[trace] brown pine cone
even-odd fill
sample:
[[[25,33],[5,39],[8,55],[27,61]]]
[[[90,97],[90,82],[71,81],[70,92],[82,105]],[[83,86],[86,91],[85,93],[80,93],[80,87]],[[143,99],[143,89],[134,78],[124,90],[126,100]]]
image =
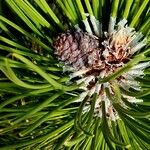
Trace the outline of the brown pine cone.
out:
[[[92,67],[93,65],[97,65],[99,62],[100,56],[99,43],[99,39],[95,36],[88,35],[88,33],[85,33],[81,31],[78,31],[74,32],[69,32],[60,34],[57,38],[54,44],[55,52],[54,52],[60,60],[71,66],[76,70],[83,69],[83,68]]]

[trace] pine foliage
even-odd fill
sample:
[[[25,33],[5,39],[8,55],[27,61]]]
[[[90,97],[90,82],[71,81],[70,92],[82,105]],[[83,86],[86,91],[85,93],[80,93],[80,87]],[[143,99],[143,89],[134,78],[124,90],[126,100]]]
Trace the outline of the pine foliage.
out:
[[[150,59],[150,4],[150,0],[58,0],[54,1],[48,0],[1,0],[0,3],[0,142],[0,150],[19,149],[23,150],[32,149],[40,149],[57,150],[61,149],[84,150],[123,150],[127,149],[132,150],[149,149],[150,140],[150,108],[149,110],[150,103],[149,99],[150,95],[150,69],[148,65],[143,66],[145,63],[149,65]],[[102,116],[94,116],[94,106],[97,98],[97,94],[93,94],[92,98],[90,110],[84,113],[83,110],[87,100],[87,96],[81,101],[77,101],[80,99],[82,91],[82,82],[79,84],[70,79],[70,71],[64,71],[64,64],[59,61],[54,53],[54,42],[60,33],[65,33],[69,30],[76,30],[80,29],[89,34],[93,34],[100,37],[104,37],[104,32],[110,32],[116,27],[117,23],[123,19],[127,20],[127,25],[138,33],[142,34],[146,42],[131,58],[126,65],[112,74],[104,78],[98,79],[102,83],[112,82],[112,88],[114,92],[113,97],[107,88],[105,90],[114,107],[118,114],[119,118],[115,120],[108,119],[106,111],[106,104],[103,100],[101,104]],[[136,79],[140,86],[140,90],[131,87],[127,90],[115,84],[114,80],[124,73],[131,70],[131,68],[138,65],[142,70],[142,77],[137,76]],[[129,95],[124,99],[123,94]],[[120,103],[121,101],[124,105],[124,108]],[[127,101],[129,97],[132,101]],[[128,86],[130,83],[126,83]],[[135,73],[140,74],[140,72]]]

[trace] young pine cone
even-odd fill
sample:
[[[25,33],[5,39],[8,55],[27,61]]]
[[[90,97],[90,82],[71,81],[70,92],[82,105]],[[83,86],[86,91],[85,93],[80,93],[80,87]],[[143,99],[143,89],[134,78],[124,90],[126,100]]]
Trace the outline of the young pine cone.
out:
[[[96,68],[101,64],[100,57],[99,39],[95,36],[88,35],[88,34],[81,31],[78,31],[74,32],[69,32],[60,34],[57,38],[54,44],[55,52],[54,52],[61,61],[65,62],[65,64],[72,66],[75,70],[79,70],[85,68]]]

